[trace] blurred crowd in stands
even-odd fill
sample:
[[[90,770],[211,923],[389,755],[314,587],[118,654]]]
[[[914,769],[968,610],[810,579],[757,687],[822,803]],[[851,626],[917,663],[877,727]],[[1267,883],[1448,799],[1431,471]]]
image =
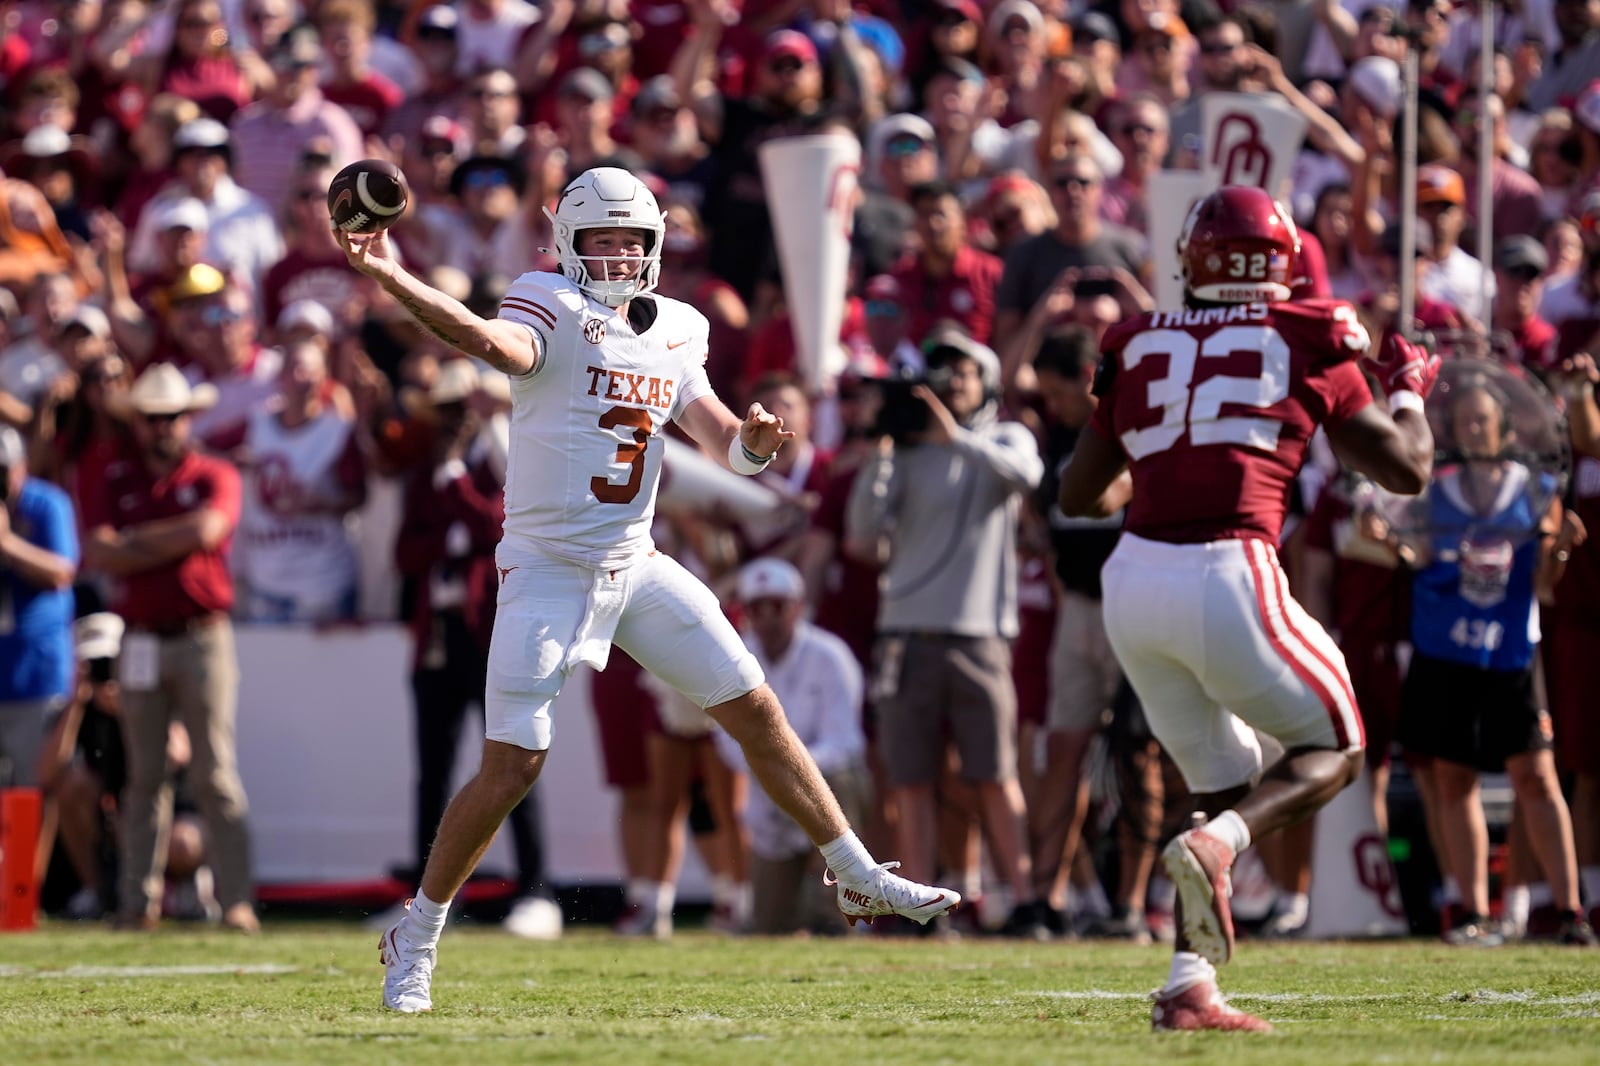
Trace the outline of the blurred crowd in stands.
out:
[[[253,930],[245,796],[234,765],[232,621],[291,624],[400,620],[412,626],[418,865],[447,794],[456,743],[483,684],[510,394],[505,379],[445,349],[347,264],[329,228],[324,194],[335,170],[363,156],[394,160],[410,180],[411,207],[391,233],[409,267],[487,316],[518,273],[555,268],[546,211],[570,176],[596,165],[624,166],[648,180],[667,213],[660,292],[695,304],[711,321],[710,378],[733,408],[758,399],[800,434],[761,477],[783,504],[760,519],[679,503],[662,506],[657,539],[719,588],[874,851],[904,859],[908,875],[1007,901],[978,911],[1018,936],[1170,934],[1170,889],[1151,881],[1155,850],[1182,820],[1184,787],[1145,730],[1099,624],[1099,573],[1118,523],[1066,521],[1052,505],[1054,480],[1091,411],[1098,338],[1111,323],[1154,306],[1147,186],[1160,169],[1198,167],[1201,99],[1214,92],[1259,94],[1304,114],[1310,127],[1285,196],[1305,235],[1305,294],[1350,299],[1376,335],[1398,326],[1400,275],[1413,272],[1416,324],[1455,358],[1495,361],[1536,387],[1553,420],[1592,403],[1600,273],[1600,0],[1511,0],[1493,5],[1493,92],[1479,90],[1480,0],[464,0],[0,0],[0,437],[8,481],[0,635],[0,752],[14,781],[48,786],[62,846],[84,884],[69,910],[144,929],[175,909]],[[619,651],[593,687],[629,882],[625,932],[667,935],[687,822],[711,869],[718,926],[780,932],[805,884],[805,844],[718,754],[707,724],[636,674]],[[820,390],[802,377],[756,150],[766,140],[827,130],[857,135],[863,147],[843,327]],[[1307,606],[1362,654],[1357,693],[1368,712],[1379,821],[1408,638],[1404,563],[1380,558],[1380,580],[1344,565],[1352,509],[1328,454],[1308,468],[1284,555]],[[1600,543],[1572,538],[1563,576],[1541,594],[1557,767],[1516,794],[1565,788],[1573,816],[1555,825],[1591,907],[1600,900]],[[961,425],[986,433],[985,476],[965,474],[934,426],[884,443],[879,378],[908,363],[941,372],[935,386]],[[1264,844],[1262,927],[1289,935],[1307,916],[1305,836]],[[1415,48],[1421,79],[1414,261],[1401,262],[1402,60]],[[1600,474],[1592,421],[1575,415],[1569,509],[1597,529]],[[1544,901],[1531,851],[1514,840],[1502,931],[1515,936]],[[513,813],[523,898],[545,898],[536,809]],[[1481,182],[1493,200],[1492,262],[1475,259]],[[959,604],[914,599],[941,572],[964,584]],[[1437,901],[1466,913],[1489,909],[1448,876]],[[978,509],[936,537],[955,502]],[[945,677],[910,701],[905,683]]]

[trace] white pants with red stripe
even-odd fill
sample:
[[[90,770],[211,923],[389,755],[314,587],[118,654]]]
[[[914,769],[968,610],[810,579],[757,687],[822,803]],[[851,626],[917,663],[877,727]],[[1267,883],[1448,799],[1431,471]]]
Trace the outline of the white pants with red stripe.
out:
[[[1143,706],[1151,728],[1197,793],[1217,792],[1249,782],[1262,768],[1262,754],[1254,729],[1277,739],[1287,749],[1314,747],[1351,752],[1364,747],[1364,731],[1342,654],[1324,630],[1291,596],[1274,548],[1261,540],[1232,540],[1198,544],[1165,544],[1124,533],[1103,571],[1105,626],[1113,648]]]

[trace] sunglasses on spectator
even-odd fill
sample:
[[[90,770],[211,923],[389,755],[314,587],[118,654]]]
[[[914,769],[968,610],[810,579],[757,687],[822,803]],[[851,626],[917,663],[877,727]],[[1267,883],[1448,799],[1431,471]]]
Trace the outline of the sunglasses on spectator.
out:
[[[1148,124],[1134,123],[1130,123],[1123,124],[1120,128],[1121,133],[1125,136],[1132,137],[1139,134],[1143,134],[1147,136],[1155,136],[1159,131],[1156,127]]]
[[[660,124],[675,120],[679,110],[669,107],[652,108],[642,116],[647,123]]]
[[[896,317],[902,313],[902,308],[897,302],[890,300],[867,300],[865,304],[865,313],[870,318],[881,318]]]
[[[454,154],[454,147],[449,141],[436,141],[424,142],[420,147],[419,151],[424,158],[433,159]]]
[[[939,27],[950,28],[965,24],[970,21],[965,14],[954,10],[947,10],[937,17],[934,24]]]
[[[179,29],[209,29],[214,28],[220,25],[220,20],[215,19],[197,18],[184,18],[178,23]]]
[[[1140,44],[1141,51],[1147,54],[1152,54],[1165,52],[1170,53],[1173,49],[1172,39],[1164,35],[1160,35],[1146,40]]]
[[[102,384],[120,379],[125,375],[120,367],[108,367],[102,364],[94,364],[85,368],[80,375],[83,384]]]
[[[805,64],[798,58],[790,56],[776,59],[768,64],[768,69],[777,74],[784,74],[795,73],[801,70]]]
[[[1091,188],[1099,184],[1099,179],[1071,174],[1063,174],[1052,178],[1052,185],[1059,189],[1075,188],[1084,189]]]
[[[218,326],[234,324],[244,319],[244,314],[231,308],[218,306],[204,308],[199,317],[202,324],[208,326]]]
[[[474,171],[466,175],[463,180],[463,187],[470,190],[481,190],[508,185],[510,180],[508,175],[503,171],[495,169],[483,169]]]
[[[885,145],[885,154],[891,158],[905,158],[928,147],[928,143],[916,136],[899,136],[890,139]]]
[[[991,221],[991,229],[1008,229],[1021,223],[1021,211],[1009,211],[1004,213],[994,215]]]
[[[179,419],[186,416],[186,412],[176,412],[174,413],[140,413],[141,420],[150,425],[169,425],[174,423]]]
[[[749,601],[745,605],[746,612],[751,614],[766,613],[781,613],[790,602],[782,599],[770,597],[765,597]]]
[[[416,35],[418,39],[424,40],[441,41],[454,43],[456,39],[456,34],[454,30],[428,26],[419,28]]]
[[[1542,272],[1532,266],[1517,266],[1503,271],[1508,277],[1520,283],[1528,284],[1542,277]]]
[[[504,90],[498,90],[480,87],[470,90],[468,94],[471,98],[479,100],[508,98],[514,96],[515,92]]]
[[[1242,45],[1227,43],[1201,44],[1200,49],[1201,54],[1206,55],[1223,55],[1235,52]]]
[[[293,199],[297,202],[308,202],[321,199],[326,195],[324,190],[313,188],[296,190],[293,194]]]

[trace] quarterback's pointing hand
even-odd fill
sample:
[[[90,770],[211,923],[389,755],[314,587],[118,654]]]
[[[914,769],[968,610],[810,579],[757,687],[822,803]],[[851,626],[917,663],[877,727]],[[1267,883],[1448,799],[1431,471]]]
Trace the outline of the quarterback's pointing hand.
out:
[[[752,403],[745,420],[740,427],[740,439],[743,446],[756,456],[773,456],[784,441],[794,437],[796,433],[784,429],[782,417],[765,410],[760,403]]]

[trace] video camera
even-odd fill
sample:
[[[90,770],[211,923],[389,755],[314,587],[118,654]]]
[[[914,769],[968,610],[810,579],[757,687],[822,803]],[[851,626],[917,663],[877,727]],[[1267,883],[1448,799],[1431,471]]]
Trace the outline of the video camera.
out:
[[[877,436],[889,436],[897,446],[915,445],[918,437],[927,430],[931,412],[927,404],[913,393],[913,387],[924,384],[937,394],[943,394],[948,388],[951,375],[947,356],[941,361],[935,361],[935,355],[943,349],[937,348],[927,354],[927,368],[921,368],[908,364],[902,364],[877,381],[883,397],[872,432]],[[957,357],[964,354],[951,349]]]

